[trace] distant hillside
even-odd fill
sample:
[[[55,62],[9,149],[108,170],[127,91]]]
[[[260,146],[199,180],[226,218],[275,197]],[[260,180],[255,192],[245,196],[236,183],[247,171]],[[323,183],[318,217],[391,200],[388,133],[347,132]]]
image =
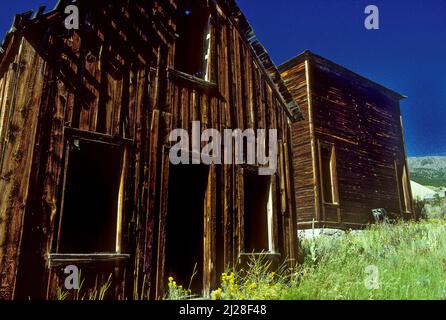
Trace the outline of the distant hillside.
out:
[[[446,157],[413,157],[408,159],[410,171],[411,180],[416,181],[416,182],[425,186],[446,187]]]

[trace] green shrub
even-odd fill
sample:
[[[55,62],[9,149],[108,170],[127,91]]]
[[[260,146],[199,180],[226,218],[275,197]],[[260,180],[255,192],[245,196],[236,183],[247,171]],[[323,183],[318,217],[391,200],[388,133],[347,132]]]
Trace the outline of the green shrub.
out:
[[[211,293],[211,297],[215,300],[278,300],[283,294],[286,287],[287,280],[285,270],[285,265],[274,272],[271,271],[271,262],[267,262],[265,258],[259,258],[251,257],[246,268],[242,269],[235,273],[231,272],[223,273],[221,277],[221,287]]]

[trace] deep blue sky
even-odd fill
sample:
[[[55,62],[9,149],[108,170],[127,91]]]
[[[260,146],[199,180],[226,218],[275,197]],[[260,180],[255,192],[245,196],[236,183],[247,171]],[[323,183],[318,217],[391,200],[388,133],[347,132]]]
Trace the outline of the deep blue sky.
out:
[[[401,102],[408,154],[414,156],[442,154],[446,155],[446,0],[273,0],[239,0],[240,5],[253,26],[256,33],[276,63],[281,63],[307,49],[317,53],[407,96],[408,100]],[[4,34],[11,25],[14,13],[26,11],[44,4],[52,8],[56,0],[20,0],[16,1],[0,1],[0,33]],[[378,5],[380,12],[381,29],[377,31],[367,31],[364,27],[364,8],[370,4]]]

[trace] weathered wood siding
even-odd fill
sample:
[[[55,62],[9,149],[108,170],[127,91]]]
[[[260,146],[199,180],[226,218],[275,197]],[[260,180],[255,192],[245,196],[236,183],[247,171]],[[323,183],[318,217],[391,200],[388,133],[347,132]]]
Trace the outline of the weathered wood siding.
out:
[[[326,60],[308,54],[306,59],[301,58],[298,63],[291,63],[281,67],[282,75],[294,96],[307,113],[309,103],[311,114],[307,117],[314,125],[313,131],[308,125],[304,134],[303,127],[298,127],[293,130],[295,157],[302,163],[306,163],[307,171],[295,169],[296,200],[305,199],[308,208],[303,213],[298,206],[298,220],[301,227],[311,227],[312,219],[316,221],[318,226],[352,227],[356,228],[361,227],[373,220],[371,209],[385,208],[392,217],[400,216],[408,218],[412,218],[412,212],[402,212],[399,186],[401,182],[396,169],[406,165],[406,158],[399,102],[400,96]],[[317,149],[320,142],[334,145],[336,156],[336,170],[339,199],[339,204],[326,204],[320,196],[321,192],[320,161]],[[316,149],[315,163],[316,175],[313,181],[318,187],[311,194],[310,169],[310,160],[311,136],[313,137]],[[319,217],[310,206],[314,200],[320,208]],[[305,134],[310,135],[303,147],[300,136]],[[308,96],[304,94],[304,87],[309,85]],[[302,181],[309,181],[305,185]],[[302,154],[305,149],[307,154]]]
[[[30,183],[33,178],[31,174],[31,167],[35,150],[40,147],[36,144],[36,132],[39,126],[39,119],[41,90],[43,86],[46,63],[38,56],[33,48],[25,40],[18,40],[16,46],[11,53],[9,66],[0,76],[0,113],[1,117],[0,128],[0,245],[0,299],[11,297],[13,291],[20,249],[21,234],[24,216],[30,194]]]
[[[183,128],[190,131],[192,121],[199,120],[203,126],[220,130],[227,128],[278,129],[279,138],[278,173],[272,177],[275,245],[283,260],[295,261],[295,211],[292,180],[290,112],[284,99],[248,40],[246,26],[237,24],[242,14],[231,4],[210,1],[211,23],[211,74],[209,83],[174,70],[175,44],[177,0],[139,1],[116,0],[112,1],[80,1],[81,30],[67,31],[63,25],[65,1],[53,12],[32,19],[25,15],[16,21],[16,27],[25,37],[9,41],[10,47],[23,42],[20,53],[3,55],[0,66],[7,71],[0,74],[1,149],[3,157],[0,186],[0,262],[2,298],[11,298],[16,287],[15,297],[41,298],[54,296],[58,278],[49,265],[48,253],[55,252],[68,155],[66,145],[68,133],[127,145],[128,157],[126,170],[124,214],[122,225],[122,253],[131,255],[123,271],[125,275],[114,288],[115,297],[125,298],[145,297],[162,298],[166,287],[166,276],[164,268],[166,237],[175,237],[165,233],[168,202],[169,160],[166,153],[171,144],[166,140],[171,129]],[[203,285],[205,294],[218,283],[217,266],[235,266],[244,250],[244,194],[243,183],[245,166],[227,165],[212,165],[210,171],[205,203],[204,274]],[[223,242],[223,253],[217,249],[217,242]],[[7,114],[11,114],[11,121],[5,121]]]

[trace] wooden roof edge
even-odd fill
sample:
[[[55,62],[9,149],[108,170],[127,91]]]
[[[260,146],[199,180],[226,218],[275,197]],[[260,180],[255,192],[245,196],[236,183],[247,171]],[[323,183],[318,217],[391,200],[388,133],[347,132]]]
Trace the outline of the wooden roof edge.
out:
[[[46,6],[41,6],[35,11],[31,10],[15,15],[10,29],[11,30],[7,31],[0,45],[0,66],[2,65],[6,57],[7,49],[11,44],[11,42],[17,37],[14,37],[16,34],[23,33],[25,28],[31,24],[37,22],[42,19],[46,19],[49,17],[53,16],[58,12],[62,13],[66,5],[73,2],[69,0],[59,0],[53,9],[45,13]]]
[[[277,93],[291,120],[298,121],[303,119],[303,115],[300,108],[289,91],[278,69],[270,57],[267,51],[257,38],[251,25],[237,4],[235,0],[214,0],[219,4],[229,9],[230,17],[254,52],[259,64],[264,70],[270,81]],[[45,13],[44,12],[45,7],[40,7],[33,17],[33,11],[28,11],[24,13],[16,15],[11,29],[6,35],[0,48],[0,68],[4,60],[4,48],[8,46],[13,34],[17,32],[23,32],[25,27],[42,19],[46,19],[51,16],[54,17],[58,15],[55,13],[62,13],[65,7],[69,4],[74,4],[79,2],[79,0],[75,1],[67,0],[59,0],[53,9]]]
[[[305,50],[305,51],[279,65],[278,70],[282,73],[297,65],[298,64],[303,62],[308,59],[309,60],[317,62],[321,65],[329,67],[335,71],[346,76],[354,78],[360,82],[365,84],[375,89],[388,94],[399,100],[405,99],[408,97],[401,94],[374,81],[369,79],[330,60],[321,56],[316,54],[309,50]]]
[[[4,62],[7,61],[8,57],[12,51],[11,49],[17,37],[16,36],[20,31],[21,20],[32,15],[32,11],[28,11],[22,14],[17,14],[14,16],[12,24],[10,28],[6,33],[0,44],[0,74],[2,74],[5,69]]]
[[[247,43],[252,49],[256,58],[257,58],[259,64],[264,70],[270,81],[277,93],[289,116],[292,121],[299,121],[304,119],[301,109],[289,91],[275,63],[273,62],[266,49],[261,43],[255,34],[253,28],[235,0],[215,0],[229,11],[229,16],[237,27]]]

